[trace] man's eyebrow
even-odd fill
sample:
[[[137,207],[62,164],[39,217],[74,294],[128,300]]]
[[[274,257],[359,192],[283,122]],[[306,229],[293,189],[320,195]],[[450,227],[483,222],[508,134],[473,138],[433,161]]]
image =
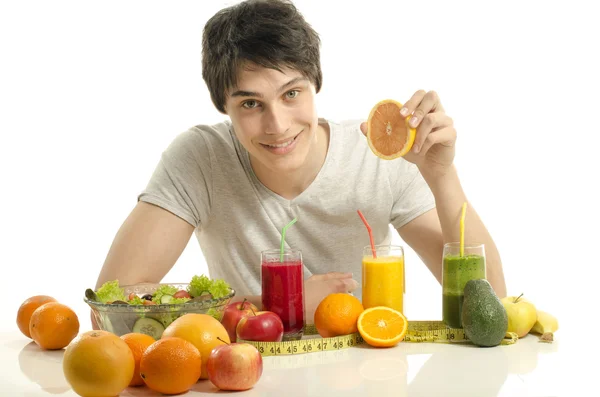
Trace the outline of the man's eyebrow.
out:
[[[241,90],[237,90],[231,94],[231,97],[253,97],[262,98],[264,97],[261,93]],[[298,82],[308,80],[307,78],[302,76],[303,77],[297,77],[289,81],[283,85],[279,88],[278,92],[284,91],[291,86],[298,83]]]

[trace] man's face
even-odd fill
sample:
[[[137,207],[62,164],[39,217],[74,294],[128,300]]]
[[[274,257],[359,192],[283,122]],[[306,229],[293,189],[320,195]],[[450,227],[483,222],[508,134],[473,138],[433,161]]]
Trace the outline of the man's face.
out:
[[[310,149],[315,145],[318,120],[314,99],[315,95],[315,86],[299,72],[291,69],[282,69],[284,73],[268,68],[256,67],[242,69],[238,77],[238,85],[228,93],[225,107],[234,127],[237,138],[249,153],[254,167],[263,167],[274,173],[283,173],[300,170],[305,164]]]

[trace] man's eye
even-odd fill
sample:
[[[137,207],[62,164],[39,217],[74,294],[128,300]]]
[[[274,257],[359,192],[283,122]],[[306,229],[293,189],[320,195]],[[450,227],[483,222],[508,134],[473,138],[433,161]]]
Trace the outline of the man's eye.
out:
[[[256,107],[257,105],[257,101],[251,100],[244,102],[242,105],[244,108],[251,109]]]
[[[299,93],[299,91],[295,90],[293,90],[288,92],[287,91],[286,96],[290,99],[292,99],[296,97]]]

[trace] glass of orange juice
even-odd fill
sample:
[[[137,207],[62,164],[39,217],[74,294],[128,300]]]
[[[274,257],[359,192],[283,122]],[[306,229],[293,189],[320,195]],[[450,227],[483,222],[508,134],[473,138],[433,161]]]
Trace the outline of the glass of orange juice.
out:
[[[362,271],[362,302],[365,309],[377,306],[384,306],[392,308],[399,311],[404,314],[403,309],[403,299],[405,287],[404,254],[402,246],[392,245],[375,245],[375,258],[371,246],[367,246],[363,248]]]

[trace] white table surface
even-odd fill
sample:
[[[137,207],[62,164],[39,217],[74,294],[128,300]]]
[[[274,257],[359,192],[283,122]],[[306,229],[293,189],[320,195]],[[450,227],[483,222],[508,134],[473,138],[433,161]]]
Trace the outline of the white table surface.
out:
[[[394,348],[378,349],[363,345],[338,351],[320,352],[284,357],[264,357],[264,369],[262,377],[252,390],[234,394],[244,396],[392,396],[573,396],[579,393],[600,396],[597,388],[590,388],[600,376],[600,370],[594,357],[583,364],[580,359],[586,357],[586,344],[582,338],[572,338],[559,331],[553,344],[539,343],[537,336],[529,335],[513,345],[479,348],[468,345],[451,345],[439,343],[401,343]],[[16,330],[0,333],[0,396],[76,396],[64,378],[61,364],[64,350],[44,351]],[[218,391],[208,380],[200,380],[186,396],[196,396],[213,394]],[[144,387],[126,389],[120,396],[160,396]]]

